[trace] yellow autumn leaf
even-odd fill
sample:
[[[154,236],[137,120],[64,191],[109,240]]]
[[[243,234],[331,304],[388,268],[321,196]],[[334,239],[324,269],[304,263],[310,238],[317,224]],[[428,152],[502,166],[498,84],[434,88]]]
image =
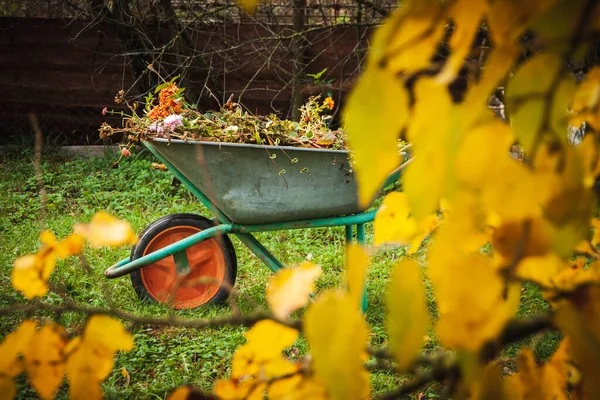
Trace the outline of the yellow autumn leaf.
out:
[[[450,7],[449,14],[449,18],[453,20],[455,27],[450,40],[450,47],[452,50],[451,56],[447,59],[443,69],[437,77],[438,81],[447,84],[454,80],[457,74],[464,64],[465,59],[471,50],[475,34],[480,26],[483,18],[488,9],[488,1],[484,0],[457,0]]]
[[[583,180],[585,189],[593,187],[596,177],[600,175],[600,144],[596,139],[595,135],[586,135],[583,139],[582,143],[577,147],[577,150],[581,159],[584,176]]]
[[[296,373],[300,371],[300,365],[290,361],[282,357],[273,360],[265,365],[261,373],[263,380],[270,382],[266,388],[267,394],[267,398],[272,399],[285,398],[288,392],[292,392],[304,377]]]
[[[46,252],[53,253],[59,258],[64,258],[81,253],[83,245],[83,239],[80,235],[74,234],[69,235],[68,237],[58,242],[55,235],[51,230],[45,230],[40,235],[40,242],[42,243],[43,247],[40,253]]]
[[[16,395],[17,392],[16,387],[14,380],[10,377],[2,375],[0,375],[0,392],[3,400],[8,400],[13,399]]]
[[[597,247],[600,243],[600,219],[595,218],[590,221],[590,224],[593,229],[593,235],[591,241],[592,245]]]
[[[14,263],[11,275],[12,286],[19,291],[28,299],[43,296],[48,292],[48,286],[47,282],[56,265],[57,258],[64,258],[81,252],[82,248],[82,238],[78,235],[71,235],[59,242],[52,231],[46,230],[40,234],[40,241],[43,247],[36,253],[17,258]]]
[[[215,383],[214,392],[220,400],[263,400],[266,384],[254,379],[236,380],[219,380]]]
[[[365,347],[368,336],[368,329],[360,311],[353,298],[343,291],[331,291],[323,294],[307,311],[304,321],[304,331],[311,349],[313,367],[316,378],[323,382],[331,399],[347,400],[367,398],[370,390],[369,373],[364,369],[365,353]]]
[[[452,252],[457,255],[477,252],[489,241],[491,234],[488,228],[489,218],[480,208],[478,198],[468,191],[456,199],[451,205],[444,202],[443,211],[443,223],[435,236],[441,239],[434,239],[434,242],[438,242],[436,248],[438,252],[442,247],[448,247],[443,251]],[[458,237],[462,238],[458,242],[450,239]]]
[[[293,345],[299,335],[297,330],[286,326],[271,320],[262,320],[258,322],[245,334],[248,344],[254,348],[257,354],[256,361],[266,360],[280,356],[283,350]]]
[[[539,185],[536,184],[535,175],[524,165],[515,160],[502,160],[496,167],[497,174],[491,174],[495,179],[493,183],[485,185],[481,197],[482,205],[487,212],[497,214],[502,220],[511,221],[516,221],[539,216],[542,211],[541,206],[542,196],[539,190]]]
[[[266,292],[266,296],[273,314],[280,319],[286,319],[294,311],[304,306],[308,303],[310,294],[315,291],[315,281],[322,273],[321,267],[311,262],[303,262],[300,266],[282,269],[270,279]]]
[[[571,351],[570,338],[565,336],[562,340],[550,360],[546,364],[548,368],[553,368],[556,372],[556,377],[560,380],[559,385],[564,388],[577,386],[580,382],[581,378],[581,373],[574,363]]]
[[[361,305],[364,294],[369,258],[368,254],[364,247],[358,244],[353,243],[346,246],[346,288],[349,294],[357,306]]]
[[[123,325],[119,320],[107,315],[93,315],[88,321],[84,331],[83,340],[87,343],[92,343],[103,347],[112,352],[121,351],[130,351],[133,347],[133,337],[125,329]]]
[[[385,181],[393,170],[400,165],[401,158],[398,147],[398,139],[408,117],[408,95],[401,83],[394,74],[386,71],[377,66],[373,66],[366,69],[359,79],[357,84],[349,96],[348,101],[343,113],[344,128],[347,133],[349,146],[353,152],[358,186],[358,199],[361,206],[365,207],[370,204]]]
[[[316,144],[320,146],[329,146],[334,144],[337,138],[334,133],[328,132],[326,133],[325,133],[317,140]]]
[[[579,35],[583,36],[592,34],[593,25],[590,18],[589,23],[581,24],[581,14],[593,15],[593,5],[589,4],[584,0],[555,0],[551,2],[552,7],[540,10],[545,12],[540,12],[529,28],[535,35],[538,46],[543,46],[546,53],[554,53],[563,57],[569,51],[574,50],[572,42]],[[542,4],[547,3],[551,0],[546,0],[539,2]],[[583,56],[582,48],[577,54]]]
[[[71,399],[101,399],[102,395],[100,384],[111,372],[113,365],[113,359],[116,352],[121,350],[130,351],[133,347],[133,340],[131,335],[126,332],[121,322],[111,317],[104,315],[93,315],[88,321],[83,335],[72,340],[67,347],[70,356],[67,362],[66,371],[70,384],[69,391]]]
[[[583,121],[587,122],[594,130],[600,130],[600,67],[596,66],[587,73],[585,78],[579,85],[576,90],[571,106],[572,111],[571,122],[574,126],[580,126]],[[592,140],[587,137],[584,139]]]
[[[253,14],[258,4],[258,0],[237,0],[239,5],[249,14]]]
[[[24,350],[23,354],[25,361],[25,367],[29,381],[36,390],[42,399],[48,399],[53,398],[63,379],[65,371],[65,358],[64,351],[66,344],[66,333],[61,326],[51,323],[44,326],[34,334],[28,347]]]
[[[447,347],[469,351],[477,351],[483,343],[494,338],[502,329],[507,321],[515,314],[518,306],[520,287],[515,285],[509,288],[509,298],[504,300],[501,291],[494,290],[491,294],[485,293],[485,288],[489,277],[479,273],[475,268],[485,269],[480,265],[472,264],[474,268],[469,274],[473,285],[477,285],[479,289],[473,289],[465,292],[462,282],[459,288],[447,290],[454,293],[437,294],[446,292],[447,289],[436,291],[436,300],[440,298],[440,316],[436,329],[439,338]],[[466,279],[464,272],[453,271],[454,279]],[[462,261],[466,263],[472,261],[469,257]]]
[[[374,244],[377,246],[386,243],[397,243],[401,245],[408,244],[418,234],[418,225],[416,220],[411,216],[411,212],[406,194],[402,192],[392,192],[386,195],[377,211],[374,222]]]
[[[23,371],[23,364],[18,357],[21,354],[29,347],[32,339],[36,333],[37,326],[37,322],[28,320],[26,320],[13,332],[6,336],[0,345],[0,376],[5,377],[7,379],[15,377]]]
[[[488,14],[488,21],[493,42],[503,46],[511,44],[517,40],[527,28],[530,23],[537,17],[550,9],[557,0],[540,0],[528,2],[516,2],[509,0],[499,0],[491,3],[490,10]]]
[[[152,168],[156,170],[164,171],[168,171],[168,169],[164,164],[160,163],[153,162],[151,165]]]
[[[522,400],[537,399],[541,400],[546,399],[566,400],[568,398],[565,389],[565,380],[561,378],[558,371],[550,365],[546,364],[539,367],[536,364],[532,351],[528,348],[524,348],[521,352],[518,359],[519,372],[508,377],[506,381],[506,389],[509,399]]]
[[[471,389],[471,400],[511,400],[506,395],[504,387],[504,382],[499,367],[494,362],[484,367],[473,383]]]
[[[461,124],[464,131],[468,130],[483,120],[488,119],[495,114],[488,107],[490,97],[511,70],[516,60],[522,54],[520,49],[514,42],[509,42],[490,51],[482,75],[477,82],[473,82],[471,87],[465,95],[463,103],[459,108],[461,109]],[[492,7],[499,3],[494,1]]]
[[[412,260],[405,259],[395,265],[391,280],[386,292],[386,298],[387,314],[386,323],[391,349],[398,364],[398,368],[402,373],[409,368],[419,352],[424,340],[429,324],[429,315],[425,300],[425,291],[419,265]]]
[[[542,196],[543,223],[544,233],[548,239],[551,247],[559,256],[568,257],[580,242],[588,237],[590,229],[590,221],[593,214],[596,200],[593,191],[586,186],[585,153],[568,146],[563,146],[557,149],[556,146],[545,145],[540,147],[533,162],[536,178],[536,189]]]
[[[564,143],[567,143],[567,111],[575,90],[575,82],[573,77],[565,76],[560,79],[557,88],[554,82],[557,76],[562,72],[563,60],[556,55],[546,53],[538,55],[521,66],[509,81],[506,90],[506,105],[515,134],[526,154],[530,154],[534,148],[541,144],[543,138],[549,135]],[[545,94],[552,90],[552,101],[549,105]]]
[[[256,360],[256,354],[260,354],[260,349],[258,349],[254,346],[247,343],[236,349],[231,361],[231,377],[236,379],[245,376],[255,376],[260,372],[261,364],[265,362],[265,358],[261,359],[260,361]],[[279,353],[273,356],[266,358],[267,363],[272,357],[279,356]]]
[[[408,139],[411,143],[414,154],[414,160],[407,166],[403,176],[403,189],[408,201],[412,215],[418,222],[436,210],[442,197],[452,200],[456,184],[456,180],[453,165],[453,160],[460,141],[461,132],[458,128],[458,120],[459,110],[452,102],[450,96],[446,90],[442,90],[442,86],[433,79],[423,78],[416,82],[414,90],[416,101],[407,134]]]
[[[256,376],[266,364],[277,361],[282,358],[282,353],[284,349],[293,345],[298,336],[298,331],[294,329],[270,320],[261,320],[254,325],[245,335],[247,343],[239,347],[236,351],[232,360],[231,375],[234,378],[239,378],[243,376]]]
[[[190,388],[187,386],[182,386],[172,391],[167,398],[167,400],[187,400],[189,395],[190,395]]]
[[[385,22],[383,30],[387,30],[384,56],[378,62],[385,65],[395,74],[410,73],[424,69],[430,65],[430,61],[445,33],[444,24],[438,23],[447,16],[447,4],[432,0],[411,0],[403,3],[401,7]]]
[[[266,390],[269,394],[269,398],[273,398],[298,384],[299,378],[290,376],[299,370],[300,366],[284,358],[282,353],[284,349],[293,345],[298,336],[298,331],[276,322],[269,320],[262,320],[255,324],[246,334],[247,343],[237,349],[232,360],[231,379],[217,381],[214,388],[215,393],[222,399],[262,399]],[[289,376],[284,379],[278,380],[278,377]]]
[[[505,285],[490,258],[478,253],[458,253],[454,246],[456,237],[447,225],[442,225],[428,253],[428,274],[432,282],[440,316],[436,328],[440,340],[448,347],[470,351],[475,351],[486,341],[495,337],[518,309],[520,289],[519,285],[509,285],[506,293]]]
[[[520,258],[546,256],[550,251],[550,241],[545,232],[543,222],[539,219],[519,221],[510,221],[503,223],[494,229],[492,235],[491,240],[494,250],[495,264],[500,267],[511,264],[512,260],[515,260],[517,255],[520,254]]]
[[[375,246],[387,243],[395,243],[401,245],[411,244],[407,254],[410,255],[416,252],[425,238],[439,226],[439,218],[435,215],[431,215],[425,216],[419,223],[411,214],[406,195],[402,192],[392,192],[385,197],[377,212],[374,222],[374,242]]]
[[[573,262],[572,261],[568,267],[565,266],[557,275],[553,277],[549,290],[542,293],[548,297],[552,297],[555,295],[553,288],[560,293],[573,291],[578,288],[600,283],[600,266],[597,261],[591,264],[588,268],[584,268],[585,260],[586,259],[580,258]]]
[[[510,159],[509,150],[515,139],[509,126],[496,118],[486,123],[480,124],[467,131],[455,159],[455,166],[457,178],[467,189],[480,190],[489,185],[495,185],[497,179],[501,179],[506,172],[503,167],[508,163],[513,163]]]
[[[58,258],[64,258],[68,257],[72,255],[80,254],[82,251],[84,240],[82,236],[77,234],[71,234],[61,241],[56,244],[55,248],[56,254]]]
[[[296,391],[298,390],[298,386],[302,384],[303,378],[297,374],[287,378],[283,379],[277,379],[278,376],[282,376],[282,374],[278,374],[273,382],[267,386],[266,393],[267,391],[266,398],[275,400],[279,399],[283,399],[290,400],[294,398],[303,398],[301,397],[297,397]]]
[[[591,245],[591,242],[587,240],[583,240],[575,246],[574,251],[575,254],[581,255],[585,255],[591,258],[592,259],[598,259],[598,254],[596,253],[596,249],[595,247]]]
[[[106,378],[112,370],[114,353],[103,346],[97,343],[85,341],[82,337],[76,337],[68,344],[67,349],[70,355],[67,365],[67,374],[73,386],[73,381],[82,381],[85,386],[87,380],[91,380],[94,383],[98,383]]]
[[[519,277],[519,279],[532,281],[544,286],[549,287],[554,286],[554,282],[562,271],[569,268],[568,264],[565,261],[553,254],[549,254],[542,256],[527,257],[518,263],[515,272],[515,276]]]
[[[102,211],[95,214],[88,225],[78,224],[74,226],[75,233],[82,235],[92,246],[97,247],[107,246],[116,247],[126,245],[131,245],[136,243],[137,237],[128,222],[119,220],[105,212]]]
[[[597,285],[582,289],[568,300],[563,300],[556,305],[556,315],[555,322],[562,332],[570,338],[570,349],[572,353],[573,361],[581,370],[583,377],[582,381],[584,398],[594,399],[600,397],[600,382],[594,378],[600,375],[600,289]],[[585,377],[595,377],[590,380]]]
[[[191,399],[189,400],[199,399],[201,400],[207,398],[206,396],[200,389],[190,385],[185,385],[187,386],[182,386],[172,391],[167,398],[167,400],[186,400]]]
[[[28,299],[43,296],[47,293],[48,289],[47,280],[43,276],[43,271],[52,271],[56,261],[53,255],[49,255],[47,259],[42,259],[39,254],[31,254],[19,258],[15,260],[11,274],[11,279],[13,287],[24,295]]]
[[[427,215],[419,224],[418,234],[411,240],[410,246],[406,254],[410,256],[416,253],[419,249],[424,241],[440,224],[439,218],[435,215]]]
[[[101,400],[103,397],[102,389],[96,373],[91,365],[86,365],[86,368],[78,367],[69,367],[76,363],[69,361],[66,372],[69,382],[69,400]],[[78,360],[82,360],[76,364],[84,365],[86,353],[80,352],[70,357]]]
[[[553,99],[552,106],[550,110],[550,119],[549,124],[552,131],[556,132],[558,137],[562,140],[564,144],[568,144],[569,116],[570,118],[569,107],[577,89],[577,83],[574,77],[570,75],[566,75],[561,79],[553,93]]]
[[[311,377],[304,377],[293,389],[278,397],[274,397],[272,399],[289,400],[303,400],[307,399],[316,400],[326,400],[330,399],[327,392],[327,388],[313,376]]]

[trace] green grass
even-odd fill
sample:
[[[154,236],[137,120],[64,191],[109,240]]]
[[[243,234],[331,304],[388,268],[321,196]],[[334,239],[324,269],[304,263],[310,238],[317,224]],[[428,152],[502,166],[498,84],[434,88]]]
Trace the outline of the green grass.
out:
[[[105,210],[122,219],[128,220],[138,233],[153,221],[167,214],[189,212],[210,216],[208,212],[182,185],[173,185],[171,174],[151,169],[152,158],[144,153],[125,159],[116,170],[110,168],[116,156],[99,159],[63,159],[51,154],[46,155],[42,164],[43,178],[47,195],[47,216],[40,222],[40,201],[30,152],[24,151],[19,154],[6,157],[0,165],[0,307],[25,301],[10,285],[10,273],[14,258],[37,250],[39,233],[42,227],[51,229],[60,237],[66,236],[76,222],[87,222],[97,210]],[[130,327],[135,335],[135,350],[117,355],[114,371],[103,386],[107,398],[164,398],[172,388],[189,383],[210,391],[216,378],[227,376],[230,359],[237,346],[243,343],[244,328],[228,327],[200,331],[187,329],[144,326]],[[128,256],[130,249],[85,249],[85,256],[93,270],[92,274],[85,273],[76,258],[60,261],[50,281],[75,302],[97,307],[114,307],[140,315],[166,316],[170,313],[192,318],[207,318],[232,314],[230,307],[225,305],[176,312],[159,305],[141,302],[136,296],[127,277],[106,281],[102,274],[107,267]],[[343,273],[344,235],[343,228],[326,228],[315,230],[298,230],[256,234],[258,239],[287,265],[310,259],[323,267],[324,273],[317,283],[318,291],[340,286]],[[387,338],[384,326],[385,306],[385,289],[391,268],[405,253],[402,247],[375,254],[368,276],[369,309],[366,316],[371,332],[371,344],[376,346],[386,345]],[[238,276],[236,286],[239,292],[239,306],[243,312],[253,312],[255,305],[266,307],[264,290],[271,272],[236,239],[232,237],[238,258]],[[534,287],[525,287],[521,315],[532,314],[548,307]],[[386,372],[374,372],[372,376],[373,395],[394,389],[403,379]],[[523,342],[534,347],[540,359],[547,358],[555,348],[558,339],[556,335],[547,334]],[[80,315],[64,313],[59,321],[71,330],[80,329],[83,321]],[[0,319],[0,338],[10,332],[20,320],[21,316],[14,315]],[[19,398],[29,398],[34,394],[23,378],[19,380]],[[521,343],[509,347],[505,353],[507,368],[515,369],[510,357],[516,355]],[[51,294],[42,300],[55,305],[64,301],[59,294]],[[301,355],[307,351],[305,342],[300,339],[297,345]],[[129,384],[119,371],[124,366],[130,375]],[[432,333],[432,340],[425,348],[434,350],[438,346]],[[372,241],[372,225],[367,230],[367,242]],[[430,294],[430,306],[435,314],[435,305]],[[424,253],[422,249],[417,258],[424,262]],[[66,397],[64,387],[58,397]]]

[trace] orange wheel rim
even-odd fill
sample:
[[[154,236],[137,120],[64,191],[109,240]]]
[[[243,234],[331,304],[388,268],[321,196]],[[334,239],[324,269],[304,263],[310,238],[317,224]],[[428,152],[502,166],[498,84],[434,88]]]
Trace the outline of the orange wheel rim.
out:
[[[201,242],[186,249],[190,271],[187,275],[181,276],[177,275],[173,256],[167,257],[145,267],[140,270],[143,284],[149,295],[159,302],[170,302],[174,308],[180,309],[195,308],[208,302],[215,296],[222,286],[225,280],[226,262],[222,249],[217,240],[213,238]],[[201,229],[191,226],[175,226],[161,232],[153,238],[145,249],[143,255],[149,254],[201,231]]]

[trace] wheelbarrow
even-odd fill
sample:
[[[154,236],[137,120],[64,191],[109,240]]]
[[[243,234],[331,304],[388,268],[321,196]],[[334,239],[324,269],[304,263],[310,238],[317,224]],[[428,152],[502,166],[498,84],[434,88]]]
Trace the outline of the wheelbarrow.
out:
[[[228,235],[234,235],[274,272],[285,266],[251,234],[257,232],[337,226],[345,226],[346,242],[364,242],[365,224],[374,220],[376,210],[367,211],[375,199],[366,207],[359,206],[357,199],[357,186],[347,151],[276,146],[156,139],[141,142],[191,192],[212,212],[214,220],[193,214],[179,214],[167,215],[150,224],[141,234],[129,257],[108,268],[104,273],[105,277],[111,279],[130,274],[132,285],[140,298],[158,302],[168,302],[173,308],[186,309],[222,302],[227,298],[235,282],[237,270],[236,253]],[[386,185],[398,180],[400,168],[388,177]]]

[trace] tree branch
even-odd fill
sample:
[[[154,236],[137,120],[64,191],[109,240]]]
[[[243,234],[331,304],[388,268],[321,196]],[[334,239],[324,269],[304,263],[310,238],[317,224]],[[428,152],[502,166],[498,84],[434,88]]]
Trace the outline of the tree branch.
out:
[[[429,355],[423,355],[417,359],[412,368],[415,372],[413,378],[395,390],[377,397],[378,400],[400,399],[434,381],[455,380],[460,377],[460,366],[454,355],[442,349]],[[500,334],[496,339],[484,343],[480,351],[480,359],[482,363],[487,363],[494,359],[498,353],[505,345],[518,341],[531,335],[555,328],[552,312],[525,319],[514,319],[508,322]],[[385,349],[372,350],[368,352],[374,356],[380,355],[387,358],[391,354]],[[426,364],[431,369],[424,371],[419,368]]]
[[[29,303],[27,304],[19,303],[0,309],[0,315],[10,315],[16,313],[22,313],[28,316],[32,316],[42,311],[57,313],[73,312],[89,316],[97,314],[102,314],[112,316],[130,322],[135,325],[170,326],[197,329],[206,329],[224,326],[251,326],[257,322],[263,320],[271,320],[294,329],[302,330],[301,321],[283,321],[278,319],[269,313],[263,312],[259,312],[248,315],[236,315],[206,319],[186,319],[175,316],[163,317],[141,316],[137,316],[127,312],[112,308],[111,309],[87,307],[74,304],[53,305],[42,303]]]
[[[384,17],[387,17],[389,14],[388,10],[387,10],[371,1],[367,0],[356,0],[357,3],[369,8],[375,11]]]

